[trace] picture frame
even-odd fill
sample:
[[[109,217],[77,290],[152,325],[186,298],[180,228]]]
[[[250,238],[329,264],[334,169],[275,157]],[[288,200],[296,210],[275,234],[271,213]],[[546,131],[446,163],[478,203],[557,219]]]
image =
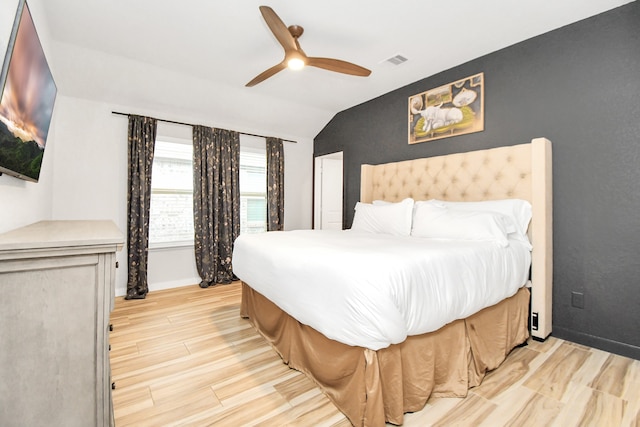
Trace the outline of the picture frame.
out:
[[[484,74],[483,72],[408,97],[408,144],[414,144],[483,131],[484,127]]]

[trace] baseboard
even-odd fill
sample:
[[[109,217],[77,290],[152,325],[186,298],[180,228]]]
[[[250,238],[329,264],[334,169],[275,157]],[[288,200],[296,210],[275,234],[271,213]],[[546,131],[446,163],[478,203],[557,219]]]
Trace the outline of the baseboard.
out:
[[[640,347],[627,344],[579,332],[570,329],[559,327],[554,324],[552,335],[558,338],[595,348],[638,360],[640,360]]]
[[[149,292],[157,291],[187,286],[195,285],[199,284],[202,280],[198,277],[190,278],[171,281],[153,283],[149,283]],[[126,295],[126,288],[116,288],[115,293],[116,296],[122,296]]]

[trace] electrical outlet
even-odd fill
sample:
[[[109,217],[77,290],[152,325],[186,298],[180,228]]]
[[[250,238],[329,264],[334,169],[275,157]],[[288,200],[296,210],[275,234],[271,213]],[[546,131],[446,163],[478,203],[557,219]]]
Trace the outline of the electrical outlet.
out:
[[[584,293],[580,292],[575,292],[574,290],[571,295],[571,303],[572,307],[578,308],[580,309],[584,309]]]

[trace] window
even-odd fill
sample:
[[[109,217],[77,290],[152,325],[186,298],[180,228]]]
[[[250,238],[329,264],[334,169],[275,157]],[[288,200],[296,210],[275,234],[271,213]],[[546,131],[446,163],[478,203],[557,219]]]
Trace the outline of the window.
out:
[[[193,245],[194,239],[193,210],[193,170],[192,155],[193,149],[191,143],[180,143],[157,140],[155,144],[155,151],[152,172],[149,243],[150,248],[158,248]],[[240,155],[240,201],[241,233],[258,233],[267,231],[266,204],[266,152],[264,148],[242,147]]]
[[[242,147],[240,155],[240,179],[241,215],[241,234],[248,233],[258,233],[267,231],[266,205],[266,153],[265,149]]]
[[[155,144],[152,172],[149,243],[151,248],[193,245],[194,236],[193,213],[193,170],[192,153],[192,144],[169,142],[157,140]]]

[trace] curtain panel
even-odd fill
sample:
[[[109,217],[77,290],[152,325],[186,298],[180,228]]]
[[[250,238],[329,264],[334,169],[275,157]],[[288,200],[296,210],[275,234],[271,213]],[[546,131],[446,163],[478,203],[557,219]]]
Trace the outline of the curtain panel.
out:
[[[128,217],[127,237],[128,253],[128,270],[127,293],[124,299],[144,299],[148,291],[147,272],[149,232],[149,219],[151,188],[151,177],[157,126],[157,120],[149,117],[130,115],[128,126],[128,197],[127,201]]]
[[[238,132],[201,126],[193,126],[194,202],[194,241],[196,264],[201,280],[200,286],[204,288],[219,283],[229,283],[237,278],[233,274],[231,260],[234,242],[240,233],[240,204],[239,181],[240,146]]]
[[[284,229],[284,152],[282,139],[269,137],[266,141],[267,173],[267,231],[279,231]]]

